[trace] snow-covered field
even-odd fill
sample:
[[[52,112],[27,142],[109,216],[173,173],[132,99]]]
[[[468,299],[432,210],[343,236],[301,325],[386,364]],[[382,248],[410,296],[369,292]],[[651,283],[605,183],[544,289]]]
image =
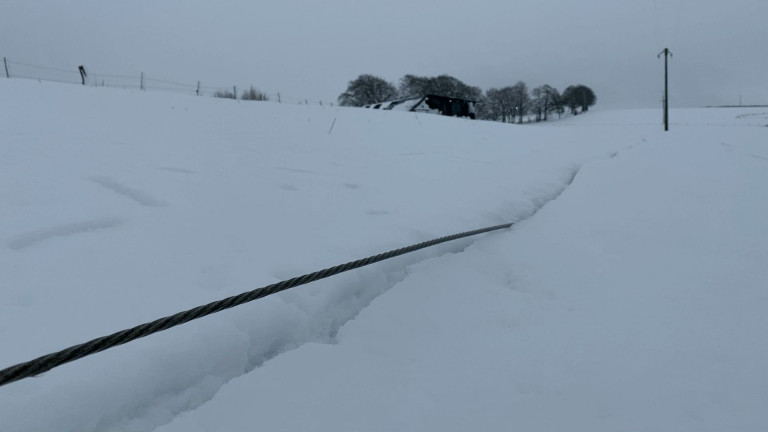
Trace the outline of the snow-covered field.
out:
[[[195,306],[301,274],[443,235],[519,220],[512,229],[446,244],[269,297],[66,365],[39,376],[0,387],[0,431],[466,431],[470,430],[581,431],[764,431],[768,426],[768,343],[768,108],[672,110],[670,132],[662,133],[660,110],[595,112],[546,124],[515,126],[421,114],[221,100],[0,79],[0,368]]]

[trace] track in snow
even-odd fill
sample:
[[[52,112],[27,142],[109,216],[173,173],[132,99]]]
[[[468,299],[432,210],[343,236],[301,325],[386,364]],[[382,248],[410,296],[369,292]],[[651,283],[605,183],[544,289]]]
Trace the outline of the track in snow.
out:
[[[257,324],[246,330],[250,342],[248,347],[238,346],[237,350],[244,350],[247,360],[242,370],[233,368],[222,375],[222,370],[196,369],[188,374],[187,379],[171,388],[157,389],[150,399],[144,398],[132,410],[136,416],[131,419],[106,419],[97,426],[101,429],[116,429],[148,431],[168,422],[176,416],[199,407],[212,398],[226,382],[248,373],[284,353],[309,343],[335,344],[338,331],[377,298],[385,293],[407,277],[410,267],[426,260],[462,252],[477,240],[472,238],[467,238],[415,252],[325,280],[313,283],[311,288],[287,291],[277,295],[282,302],[280,309],[285,314],[272,324],[274,331],[266,331]],[[533,208],[516,222],[521,222],[532,217],[549,203],[558,198],[574,181],[579,171],[578,166],[570,172],[560,187],[552,193],[533,200]],[[325,304],[320,304],[303,301],[308,289],[328,292]],[[243,351],[224,355],[230,357],[242,356]],[[166,406],[159,415],[157,407]]]

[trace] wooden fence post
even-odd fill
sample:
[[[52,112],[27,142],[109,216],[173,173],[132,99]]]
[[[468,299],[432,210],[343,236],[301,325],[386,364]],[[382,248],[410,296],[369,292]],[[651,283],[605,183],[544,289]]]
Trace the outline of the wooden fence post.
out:
[[[85,79],[87,75],[85,69],[86,68],[82,65],[81,65],[77,67],[81,76],[82,84],[83,85],[85,85]]]

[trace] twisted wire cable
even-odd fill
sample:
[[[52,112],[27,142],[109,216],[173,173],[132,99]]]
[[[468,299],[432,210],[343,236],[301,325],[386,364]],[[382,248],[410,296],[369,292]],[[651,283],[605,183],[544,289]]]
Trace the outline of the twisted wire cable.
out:
[[[302,285],[422,249],[447,242],[511,227],[514,223],[507,223],[442,237],[328,268],[259,288],[149,322],[52,353],[0,370],[0,386],[44,373],[59,366],[173,327],[298,286]]]

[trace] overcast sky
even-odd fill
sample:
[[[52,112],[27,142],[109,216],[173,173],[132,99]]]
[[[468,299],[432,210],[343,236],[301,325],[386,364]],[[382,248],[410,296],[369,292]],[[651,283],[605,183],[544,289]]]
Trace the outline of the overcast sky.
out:
[[[725,104],[768,104],[768,0],[557,0],[535,1],[493,0],[215,0],[0,0],[0,54],[13,62],[68,68],[83,64],[93,73],[137,76],[142,72],[154,78],[213,86],[250,85],[287,97],[334,102],[350,80],[368,72],[395,83],[405,74],[428,76],[448,74],[484,90],[525,81],[530,88],[549,83],[561,90],[569,84],[585,84],[595,89],[599,107],[660,107],[663,94],[663,61],[655,57],[667,45],[670,49],[670,105],[680,107]],[[24,68],[11,63],[18,72]]]

